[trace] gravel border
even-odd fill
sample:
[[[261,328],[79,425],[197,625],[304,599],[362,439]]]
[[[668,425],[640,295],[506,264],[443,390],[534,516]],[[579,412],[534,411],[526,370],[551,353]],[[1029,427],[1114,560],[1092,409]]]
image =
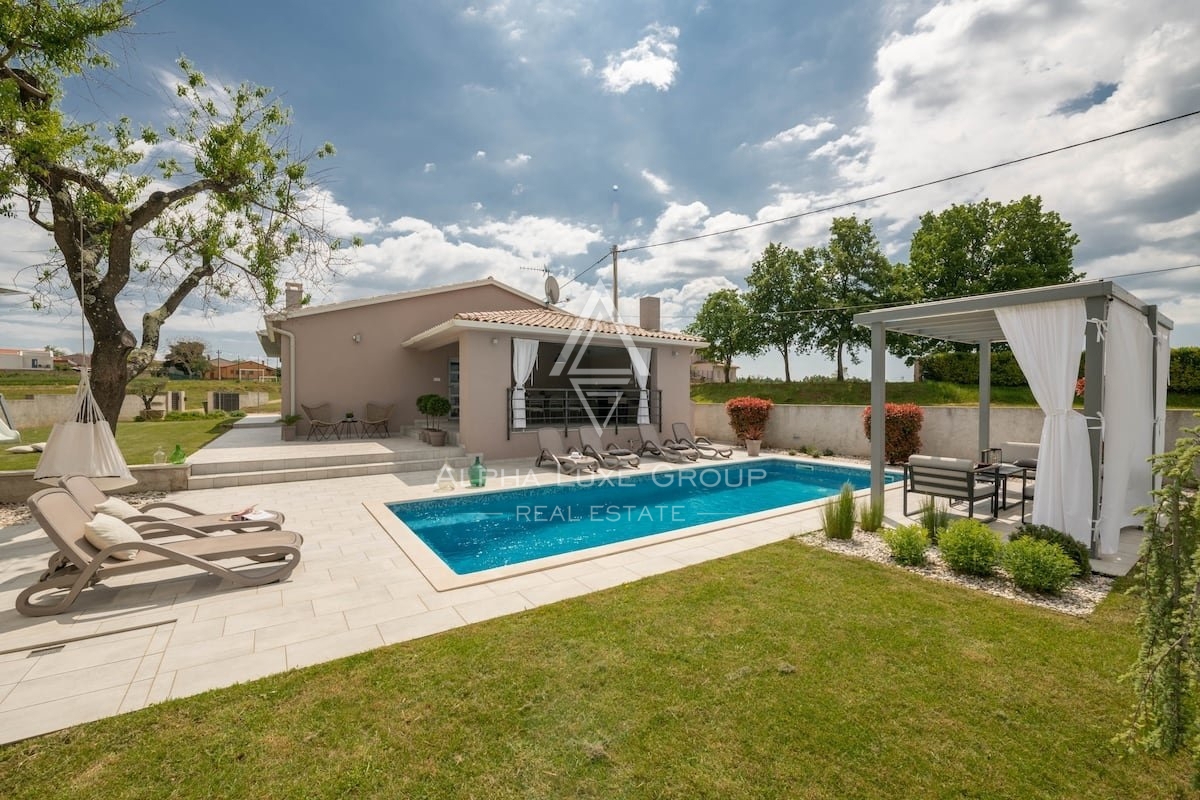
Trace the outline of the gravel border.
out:
[[[950,583],[1074,616],[1088,616],[1110,592],[1114,582],[1112,578],[1094,574],[1087,580],[1076,579],[1058,596],[1029,593],[1018,589],[1001,574],[987,578],[961,575],[953,572],[944,564],[936,547],[927,551],[928,563],[922,567],[901,566],[891,559],[889,548],[878,535],[856,530],[851,540],[830,540],[820,531],[799,534],[794,538],[801,543],[846,555],[885,564],[918,574],[929,579]]]
[[[24,503],[0,503],[0,528],[8,527],[30,522],[32,518],[28,508]],[[118,495],[120,498],[138,508],[151,502],[162,500],[166,497],[166,492],[160,491],[147,491],[136,493]]]

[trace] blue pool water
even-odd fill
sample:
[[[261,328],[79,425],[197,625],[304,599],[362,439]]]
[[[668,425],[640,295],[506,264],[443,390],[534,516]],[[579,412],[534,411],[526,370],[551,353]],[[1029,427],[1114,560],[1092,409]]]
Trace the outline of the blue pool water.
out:
[[[777,459],[760,460],[636,474],[629,473],[571,483],[436,499],[388,504],[388,509],[428,545],[453,571],[460,575],[736,517],[836,495],[847,481],[856,489],[869,487],[869,470],[849,467],[818,465]],[[900,477],[889,474],[885,479],[890,482]]]

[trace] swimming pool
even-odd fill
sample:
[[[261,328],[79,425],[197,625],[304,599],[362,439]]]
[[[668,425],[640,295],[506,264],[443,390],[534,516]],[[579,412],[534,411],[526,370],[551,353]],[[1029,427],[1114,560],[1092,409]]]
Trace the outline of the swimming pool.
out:
[[[574,482],[387,504],[385,508],[457,575],[467,575],[681,529],[718,522],[835,496],[846,482],[857,490],[869,487],[870,470],[789,459],[758,459],[634,473],[626,472]],[[888,475],[886,481],[898,480],[900,476]]]

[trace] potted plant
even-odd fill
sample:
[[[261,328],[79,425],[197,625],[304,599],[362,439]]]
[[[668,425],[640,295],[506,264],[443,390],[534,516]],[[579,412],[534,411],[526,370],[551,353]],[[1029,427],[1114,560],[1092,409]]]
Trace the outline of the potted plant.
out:
[[[426,407],[428,416],[433,419],[433,427],[427,431],[428,441],[431,445],[439,447],[445,444],[447,432],[438,426],[437,420],[448,415],[452,409],[452,405],[447,397],[435,394],[427,395]]]
[[[425,417],[425,427],[418,432],[420,441],[429,443],[429,433],[434,430],[429,404],[431,399],[438,396],[435,394],[425,394],[417,397],[416,404],[418,412]]]
[[[297,414],[282,415],[278,422],[281,424],[281,441],[294,441],[296,436],[297,428],[296,426],[302,417]]]
[[[774,405],[772,400],[754,397],[736,397],[726,401],[726,409],[732,429],[737,437],[745,442],[748,456],[758,456],[769,417]]]

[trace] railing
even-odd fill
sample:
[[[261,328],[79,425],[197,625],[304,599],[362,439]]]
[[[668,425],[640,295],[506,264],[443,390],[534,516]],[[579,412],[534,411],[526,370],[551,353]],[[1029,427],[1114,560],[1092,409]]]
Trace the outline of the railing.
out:
[[[571,427],[596,424],[619,433],[622,428],[637,428],[640,389],[632,388],[598,388],[592,389],[553,389],[527,388],[525,392],[525,429],[513,428],[513,388],[506,389],[506,438],[510,439],[513,431],[530,430],[542,427],[562,427],[565,436]],[[647,390],[647,399],[650,421],[661,431],[662,390]]]

